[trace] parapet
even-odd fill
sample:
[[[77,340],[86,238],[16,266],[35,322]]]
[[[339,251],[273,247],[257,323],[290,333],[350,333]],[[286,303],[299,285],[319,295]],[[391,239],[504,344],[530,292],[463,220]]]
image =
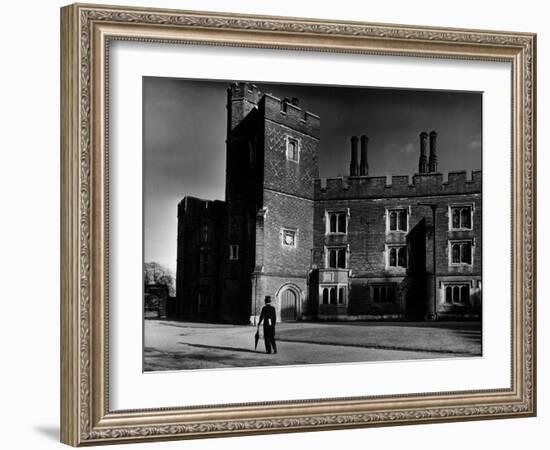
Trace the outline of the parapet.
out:
[[[228,89],[231,100],[245,99],[251,102],[251,103],[258,104],[262,95],[262,93],[256,85],[251,83],[245,82],[236,82],[232,83]]]
[[[355,177],[330,178],[325,180],[319,179],[314,180],[314,200],[326,200],[365,198],[378,198],[409,197],[435,195],[470,194],[481,193],[482,183],[482,170],[471,171],[471,179],[467,179],[467,171],[455,172],[450,172],[445,183],[443,173],[416,174],[412,176],[413,180],[409,181],[409,176],[375,177],[367,177],[363,176]]]
[[[302,109],[297,105],[288,100],[282,100],[269,94],[264,94],[259,103],[259,108],[263,113],[265,118],[286,126],[300,132],[314,137],[319,139],[320,135],[320,117],[308,111]]]
[[[186,195],[178,204],[178,216],[183,215],[216,215],[222,213],[225,207],[225,202],[220,200],[208,200]]]

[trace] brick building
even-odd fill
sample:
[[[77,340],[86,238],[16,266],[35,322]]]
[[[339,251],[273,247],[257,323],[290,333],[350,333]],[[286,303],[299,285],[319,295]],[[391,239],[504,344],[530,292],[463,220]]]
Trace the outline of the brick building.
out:
[[[260,92],[256,85],[235,82],[227,91],[227,139],[226,202],[185,197],[178,206],[177,308],[179,317],[240,323],[255,322],[267,294],[271,296],[282,320],[332,320],[404,319],[420,320],[480,318],[481,312],[481,222],[482,218],[481,171],[449,173],[446,179],[437,170],[437,133],[420,133],[418,173],[413,176],[369,177],[368,137],[351,137],[350,176],[319,180],[317,156],[321,118],[300,108],[297,99],[283,100]]]

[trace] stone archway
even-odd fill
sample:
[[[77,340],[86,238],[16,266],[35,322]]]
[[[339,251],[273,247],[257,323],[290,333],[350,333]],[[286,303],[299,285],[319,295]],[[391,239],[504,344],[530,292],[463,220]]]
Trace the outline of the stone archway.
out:
[[[302,295],[301,291],[295,284],[284,284],[279,290],[277,294],[277,299],[280,306],[280,317],[281,321],[294,321],[298,319],[300,310],[300,306]]]

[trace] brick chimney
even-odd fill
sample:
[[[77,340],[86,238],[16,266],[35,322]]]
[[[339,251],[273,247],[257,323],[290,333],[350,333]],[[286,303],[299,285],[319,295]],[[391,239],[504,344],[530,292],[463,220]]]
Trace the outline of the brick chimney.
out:
[[[424,131],[420,133],[420,149],[419,166],[418,170],[420,174],[428,173],[427,145],[428,134]]]
[[[429,136],[430,138],[430,145],[429,168],[429,172],[434,173],[432,172],[437,172],[438,161],[437,160],[437,134],[435,131],[431,131]]]
[[[351,139],[351,153],[350,172],[350,176],[357,176],[359,175],[358,152],[358,140],[357,136],[352,136]]]
[[[366,135],[362,135],[360,139],[361,147],[361,153],[360,168],[359,175],[362,176],[367,176],[368,174],[368,155],[367,151],[368,145],[368,138]]]

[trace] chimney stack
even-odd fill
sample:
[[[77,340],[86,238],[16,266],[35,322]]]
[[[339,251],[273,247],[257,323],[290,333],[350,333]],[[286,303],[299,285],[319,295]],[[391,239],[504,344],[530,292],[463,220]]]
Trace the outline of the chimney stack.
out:
[[[351,139],[351,153],[350,172],[350,176],[358,176],[359,174],[358,155],[358,140],[357,136],[352,136]]]
[[[430,138],[430,145],[429,168],[429,172],[434,173],[432,172],[437,172],[437,167],[438,163],[437,158],[437,134],[435,131],[431,131],[429,136]]]
[[[419,174],[423,174],[428,172],[427,145],[428,134],[424,131],[420,133],[420,146],[419,169]]]
[[[366,135],[362,135],[360,139],[361,145],[361,151],[360,170],[359,175],[362,176],[368,176],[368,158],[367,156],[368,138]]]

